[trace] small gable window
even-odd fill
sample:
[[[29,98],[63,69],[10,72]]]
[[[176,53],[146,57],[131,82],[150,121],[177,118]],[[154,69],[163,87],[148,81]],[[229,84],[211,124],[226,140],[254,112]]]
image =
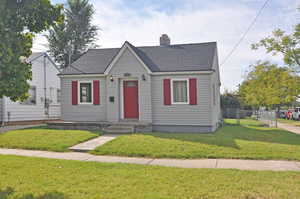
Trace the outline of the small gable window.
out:
[[[172,79],[171,87],[172,97],[172,104],[188,104],[189,102],[189,92],[188,79]]]
[[[83,104],[91,104],[92,102],[92,82],[79,82],[79,95],[80,103]]]

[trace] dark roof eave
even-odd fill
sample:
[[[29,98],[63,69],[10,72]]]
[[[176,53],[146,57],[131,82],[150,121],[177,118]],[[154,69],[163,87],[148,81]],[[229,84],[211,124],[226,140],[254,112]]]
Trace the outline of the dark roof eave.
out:
[[[215,72],[215,69],[210,69],[204,70],[205,69],[201,70],[184,70],[168,71],[159,71],[153,72],[153,74],[158,73],[166,73],[166,74],[170,73],[179,72],[177,73],[184,72],[182,73],[187,72],[206,72],[204,71],[211,72]],[[61,76],[66,75],[64,76],[71,75],[83,75],[81,76],[88,75],[106,75],[103,73],[66,73],[68,74],[59,73],[58,76]]]

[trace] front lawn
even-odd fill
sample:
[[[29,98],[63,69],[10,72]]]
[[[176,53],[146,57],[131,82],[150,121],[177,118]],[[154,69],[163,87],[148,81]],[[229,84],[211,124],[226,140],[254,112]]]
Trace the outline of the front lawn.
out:
[[[232,125],[237,122],[233,120],[226,120],[229,124],[214,133],[210,134],[173,133],[146,133],[127,135],[121,136],[92,151],[93,154],[106,155],[133,156],[161,158],[222,158],[245,159],[253,159],[300,160],[300,135],[295,134],[284,130],[266,127],[259,121],[249,120],[241,120],[241,125]]]
[[[66,160],[58,160],[0,155],[0,198],[5,199],[116,199],[213,199],[298,199],[300,194],[300,172],[248,171],[231,170],[217,169],[188,169],[138,165],[107,163],[85,162]]]
[[[10,131],[2,134],[0,134],[0,148],[11,148],[32,149],[41,150],[58,151],[62,152],[63,151],[68,151],[68,148],[76,144],[90,139],[98,136],[98,134],[89,131],[73,130],[58,130],[42,128],[34,128],[30,129],[27,129]]]
[[[299,126],[300,128],[300,121],[292,120],[282,119],[278,119],[278,122],[283,123],[290,124],[295,126]]]

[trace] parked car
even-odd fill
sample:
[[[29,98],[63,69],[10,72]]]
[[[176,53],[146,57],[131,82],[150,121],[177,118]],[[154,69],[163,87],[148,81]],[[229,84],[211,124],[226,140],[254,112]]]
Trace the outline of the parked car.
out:
[[[286,115],[286,119],[292,119],[292,114],[293,110],[292,109],[290,109],[288,110],[287,111],[285,114]]]
[[[296,107],[293,111],[292,114],[292,119],[295,120],[299,120],[300,118],[300,107]]]
[[[286,110],[281,110],[279,113],[279,118],[286,119],[288,119],[286,117],[286,113],[289,111]]]

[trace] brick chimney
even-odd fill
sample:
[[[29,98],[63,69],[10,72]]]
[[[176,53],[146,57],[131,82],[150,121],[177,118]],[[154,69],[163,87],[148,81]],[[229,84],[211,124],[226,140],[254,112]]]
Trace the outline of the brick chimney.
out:
[[[160,46],[166,46],[170,45],[170,39],[168,35],[166,34],[162,34],[162,36],[160,38]]]

